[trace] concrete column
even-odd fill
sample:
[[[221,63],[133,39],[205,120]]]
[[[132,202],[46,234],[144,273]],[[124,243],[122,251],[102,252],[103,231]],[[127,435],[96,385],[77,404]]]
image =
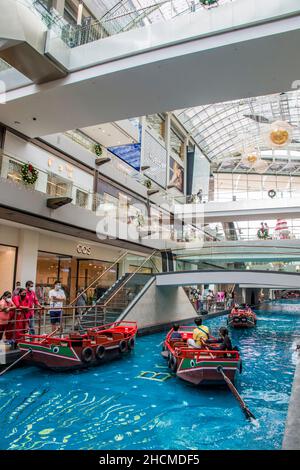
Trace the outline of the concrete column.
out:
[[[62,17],[64,13],[65,1],[65,0],[52,0],[52,6]]]
[[[167,163],[166,167],[167,179],[167,185],[169,182],[169,178],[170,160],[170,155],[171,151],[170,146],[170,139],[171,121],[171,117],[170,113],[166,113],[165,122],[165,144],[167,152]]]
[[[246,303],[246,289],[244,288],[242,288],[242,299],[243,303]]]
[[[19,245],[18,252],[17,269],[17,273],[16,280],[20,281],[23,288],[25,285],[26,281],[30,280],[35,283],[36,279],[37,259],[38,253],[39,237],[39,233],[37,232],[25,229],[21,229],[19,235]]]
[[[189,141],[189,135],[187,135],[184,140],[184,192],[185,196],[187,192],[187,153]]]

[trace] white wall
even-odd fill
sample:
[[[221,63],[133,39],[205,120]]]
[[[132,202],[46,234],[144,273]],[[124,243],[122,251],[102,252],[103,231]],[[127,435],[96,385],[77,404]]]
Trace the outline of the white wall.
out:
[[[15,254],[15,249],[8,247],[0,247],[0,295],[2,295],[4,291],[13,289],[14,276]]]
[[[29,162],[33,164],[40,172],[36,187],[36,189],[45,192],[47,183],[47,173],[53,173],[69,181],[77,188],[77,187],[87,192],[93,192],[93,175],[82,170],[58,157],[57,157],[35,145],[20,138],[9,132],[7,132],[5,140],[4,153],[5,155],[13,157],[25,163]],[[6,176],[3,172],[5,172],[5,165],[3,165],[2,171],[2,176]]]

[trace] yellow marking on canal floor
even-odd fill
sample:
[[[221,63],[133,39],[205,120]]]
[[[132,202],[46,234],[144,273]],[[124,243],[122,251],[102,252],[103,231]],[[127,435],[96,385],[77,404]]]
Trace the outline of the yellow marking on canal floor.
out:
[[[160,372],[148,371],[141,371],[139,375],[140,376],[135,377],[138,378],[155,381],[159,382],[163,382],[167,380],[173,376],[169,373]]]

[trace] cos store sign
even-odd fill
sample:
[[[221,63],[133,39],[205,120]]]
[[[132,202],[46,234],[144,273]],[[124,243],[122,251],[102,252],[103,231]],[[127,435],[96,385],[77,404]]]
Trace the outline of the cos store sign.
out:
[[[78,254],[89,255],[91,255],[91,247],[87,246],[88,245],[78,244],[76,250]]]

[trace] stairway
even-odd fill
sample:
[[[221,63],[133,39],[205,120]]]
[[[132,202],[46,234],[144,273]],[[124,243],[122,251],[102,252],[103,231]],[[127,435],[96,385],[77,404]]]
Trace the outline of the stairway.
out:
[[[152,276],[151,274],[145,274],[137,273],[139,274],[126,273],[119,279],[99,298],[94,306],[88,309],[88,311],[82,316],[81,324],[84,329],[89,328],[116,321],[125,309],[135,298]]]

